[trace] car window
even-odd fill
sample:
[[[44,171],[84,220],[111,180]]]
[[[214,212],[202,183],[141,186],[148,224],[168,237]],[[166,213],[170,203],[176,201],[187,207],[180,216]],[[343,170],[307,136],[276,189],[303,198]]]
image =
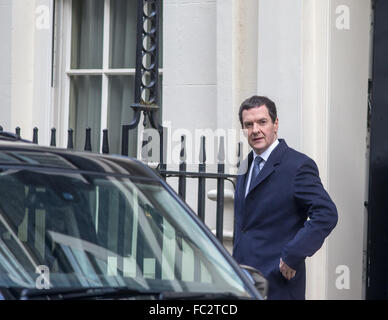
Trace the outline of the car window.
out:
[[[35,288],[37,279],[36,268],[44,265],[49,272],[51,287],[89,287],[124,286],[144,290],[199,292],[229,292],[244,296],[248,295],[241,279],[213,243],[194,220],[168,191],[158,182],[141,178],[73,172],[44,171],[40,169],[4,170],[0,173],[0,286]]]

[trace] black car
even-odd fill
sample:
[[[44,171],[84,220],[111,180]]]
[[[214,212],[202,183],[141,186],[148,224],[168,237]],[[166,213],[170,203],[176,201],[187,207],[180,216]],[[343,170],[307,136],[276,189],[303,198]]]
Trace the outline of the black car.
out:
[[[103,155],[39,146],[23,141],[11,134],[0,133],[0,299],[203,299],[262,299],[265,294],[265,282],[257,272],[239,266],[209,230],[158,174],[139,161],[125,157]],[[258,286],[264,290],[260,294]]]

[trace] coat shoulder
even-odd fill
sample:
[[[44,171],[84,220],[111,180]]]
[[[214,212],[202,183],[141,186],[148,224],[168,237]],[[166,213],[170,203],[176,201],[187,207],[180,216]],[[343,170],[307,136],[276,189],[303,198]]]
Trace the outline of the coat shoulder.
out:
[[[288,147],[286,150],[286,152],[284,154],[283,159],[298,166],[302,164],[307,162],[311,162],[315,163],[315,161],[305,154],[296,150],[292,148]]]

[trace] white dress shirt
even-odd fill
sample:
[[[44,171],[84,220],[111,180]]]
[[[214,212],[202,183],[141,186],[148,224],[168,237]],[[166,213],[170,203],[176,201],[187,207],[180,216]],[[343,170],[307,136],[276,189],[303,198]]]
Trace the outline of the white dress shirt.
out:
[[[260,164],[260,172],[261,170],[265,164],[273,150],[274,150],[279,143],[279,140],[277,139],[261,154],[256,154],[254,150],[253,151],[252,149],[254,158],[253,159],[253,164],[254,164],[255,159],[258,155],[259,156],[263,159]],[[246,187],[245,196],[247,196],[249,189],[250,185],[253,166],[254,165],[251,165],[248,176],[248,180],[246,184]]]

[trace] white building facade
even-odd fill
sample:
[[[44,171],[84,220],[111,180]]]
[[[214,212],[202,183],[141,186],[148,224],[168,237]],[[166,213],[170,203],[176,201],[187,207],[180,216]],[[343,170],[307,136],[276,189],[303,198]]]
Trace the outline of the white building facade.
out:
[[[268,96],[277,103],[281,137],[292,147],[307,154],[317,162],[322,182],[338,207],[339,219],[337,227],[314,256],[308,260],[307,299],[363,299],[365,291],[366,212],[364,206],[368,196],[368,132],[367,128],[368,84],[371,67],[371,35],[372,9],[370,0],[163,0],[163,33],[160,77],[161,85],[162,122],[168,127],[171,151],[178,145],[182,133],[191,138],[188,147],[198,151],[199,135],[209,135],[209,156],[213,148],[212,139],[219,135],[226,135],[227,172],[235,173],[236,144],[241,137],[237,110],[244,99],[255,94]],[[68,128],[79,130],[87,125],[95,129],[94,150],[101,148],[101,129],[109,128],[112,132],[111,141],[113,153],[119,153],[119,125],[131,121],[132,111],[128,107],[133,101],[133,90],[136,20],[135,0],[76,0],[1,0],[0,5],[0,36],[2,43],[0,50],[0,125],[11,132],[19,125],[23,137],[31,139],[33,127],[39,127],[39,144],[49,144],[51,127],[57,128],[58,146],[66,147]],[[233,228],[233,185],[225,183],[225,226],[226,244],[230,249],[230,238]],[[206,221],[210,228],[215,228],[215,203],[210,201],[206,208]],[[196,210],[196,184],[188,185],[187,202]],[[194,150],[188,159],[189,166],[197,167],[198,155]],[[209,198],[214,198],[215,184],[209,183],[207,189]],[[210,172],[215,169],[216,158],[210,155],[208,163]],[[140,133],[132,137],[135,144]],[[82,138],[75,143],[81,148]],[[244,155],[249,151],[245,143]],[[170,180],[171,184],[176,187],[176,181]]]

